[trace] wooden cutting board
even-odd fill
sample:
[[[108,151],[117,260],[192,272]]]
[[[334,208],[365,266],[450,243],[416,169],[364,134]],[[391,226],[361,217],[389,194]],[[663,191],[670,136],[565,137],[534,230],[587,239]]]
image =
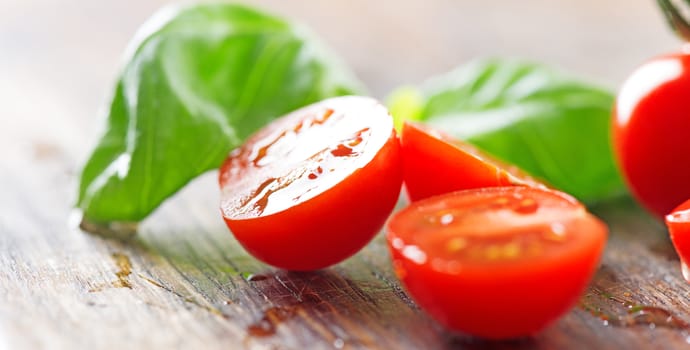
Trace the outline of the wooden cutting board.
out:
[[[488,348],[507,349],[690,348],[690,286],[681,278],[679,264],[664,228],[625,199],[594,208],[612,228],[602,265],[578,307],[539,336],[518,341],[493,343],[448,333],[415,306],[393,275],[385,245],[380,235],[360,253],[336,267],[312,273],[291,273],[270,268],[249,257],[231,236],[220,218],[214,173],[194,182],[144,222],[136,238],[123,243],[80,232],[72,210],[79,166],[94,141],[96,126],[94,115],[112,83],[121,53],[137,27],[166,0],[41,1],[27,0],[0,3],[0,349],[128,349],[175,348],[224,349],[415,349]],[[404,2],[355,0],[303,1],[255,0],[260,5],[307,23],[341,54],[379,98],[401,83],[418,82],[477,56],[518,55],[563,66],[573,72],[619,83],[641,60],[677,47],[652,1],[592,0],[501,2],[426,0]]]
[[[167,203],[142,225],[137,236],[127,242],[108,240],[82,232],[77,226],[71,206],[75,181],[75,161],[52,145],[35,145],[30,153],[8,157],[0,164],[0,310],[0,337],[9,349],[62,348],[157,348],[166,347],[220,349],[298,349],[302,348],[345,349],[556,348],[560,349],[607,348],[647,348],[670,349],[690,348],[690,322],[689,286],[681,277],[678,260],[662,225],[642,212],[626,198],[594,208],[612,229],[602,264],[578,307],[537,337],[508,342],[494,343],[448,333],[415,306],[393,275],[381,234],[358,255],[334,267],[311,273],[294,273],[273,269],[254,260],[235,242],[220,218],[214,173],[204,177]]]

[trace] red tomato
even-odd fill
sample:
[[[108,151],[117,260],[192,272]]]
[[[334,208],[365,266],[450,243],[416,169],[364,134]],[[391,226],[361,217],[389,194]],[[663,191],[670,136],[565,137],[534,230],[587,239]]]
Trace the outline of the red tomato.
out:
[[[690,93],[690,53],[684,52],[659,57],[648,62],[637,69],[622,86],[617,99],[613,122],[613,135],[616,157],[628,185],[632,193],[644,207],[661,218],[690,196],[690,104],[688,100]]]
[[[323,268],[339,262],[355,253],[368,243],[383,225],[397,202],[402,182],[401,156],[391,117],[382,105],[370,98],[350,96],[329,99],[296,111],[275,121],[255,134],[241,147],[232,152],[221,168],[219,180],[222,192],[221,211],[227,225],[239,242],[255,257],[271,265],[292,270],[311,270]]]
[[[690,260],[690,200],[687,200],[664,218],[669,231],[672,242],[682,262],[682,269],[684,278],[690,283],[690,270],[687,265]]]
[[[483,153],[479,150],[468,144],[455,139],[439,131],[426,126],[405,122],[402,129],[401,140],[403,154],[404,184],[410,200],[415,201],[435,195],[459,190],[486,187],[517,185],[529,185],[540,186],[527,175],[514,166],[509,166]]]
[[[437,196],[416,202],[394,215],[387,224],[387,239],[396,273],[416,302],[438,321],[451,329],[481,337],[497,339],[530,335],[544,328],[570,309],[584,290],[597,266],[604,248],[608,230],[602,222],[586,212],[585,208],[570,196],[552,190],[520,186],[508,186],[460,191]]]

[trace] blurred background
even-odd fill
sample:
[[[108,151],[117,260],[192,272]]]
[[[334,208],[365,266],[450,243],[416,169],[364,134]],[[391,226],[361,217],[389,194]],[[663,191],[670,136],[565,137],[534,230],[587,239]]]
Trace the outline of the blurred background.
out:
[[[256,0],[244,2],[307,24],[351,66],[375,97],[384,98],[391,89],[403,83],[418,83],[476,57],[495,56],[517,56],[553,65],[616,89],[635,67],[650,57],[677,49],[680,43],[670,32],[653,0],[481,0],[378,0]],[[0,0],[0,158],[19,157],[27,151],[36,154],[58,152],[79,163],[94,142],[101,122],[98,113],[117,74],[122,51],[141,23],[168,0]]]

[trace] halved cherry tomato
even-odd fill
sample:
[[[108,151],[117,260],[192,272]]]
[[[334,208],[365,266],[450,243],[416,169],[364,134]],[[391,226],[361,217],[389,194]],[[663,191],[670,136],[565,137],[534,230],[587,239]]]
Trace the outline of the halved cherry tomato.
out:
[[[400,192],[402,180],[401,156],[392,118],[381,104],[370,98],[351,96],[330,99],[305,107],[275,121],[256,133],[242,146],[231,153],[221,168],[219,180],[222,192],[221,211],[227,225],[239,242],[255,257],[274,266],[292,270],[311,270],[323,268],[336,263],[350,256],[367,244],[382,226],[394,207]]]
[[[613,137],[615,145],[615,154],[625,179],[632,193],[641,204],[661,219],[690,196],[690,105],[687,100],[690,95],[690,46],[686,51],[655,58],[638,68],[626,81],[618,94],[613,121]]]
[[[403,163],[405,188],[410,200],[415,201],[435,195],[459,190],[486,187],[517,185],[525,185],[542,186],[516,167],[504,164],[468,144],[455,139],[439,131],[424,125],[405,122],[402,129],[401,138],[403,153]]]
[[[687,264],[690,263],[690,200],[688,200],[676,208],[664,218],[673,244],[680,258],[684,278],[690,283],[690,269]]]
[[[451,329],[477,336],[499,339],[530,335],[544,328],[570,309],[584,290],[597,266],[604,248],[608,230],[602,222],[587,212],[583,206],[570,196],[557,191],[523,186],[509,186],[460,191],[437,196],[416,202],[394,215],[387,224],[387,239],[396,273],[415,301],[438,321]]]

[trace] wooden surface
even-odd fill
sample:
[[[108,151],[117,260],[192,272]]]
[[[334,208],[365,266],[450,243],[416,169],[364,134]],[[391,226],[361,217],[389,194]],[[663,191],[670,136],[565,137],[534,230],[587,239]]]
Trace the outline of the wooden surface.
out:
[[[663,227],[625,199],[594,208],[612,228],[603,263],[580,305],[545,332],[533,338],[503,343],[492,343],[448,333],[417,309],[394,277],[381,234],[358,255],[337,266],[313,273],[291,273],[270,268],[249,257],[228,233],[217,210],[218,196],[213,173],[196,181],[147,219],[136,238],[127,242],[107,240],[79,231],[72,208],[79,166],[94,141],[99,124],[95,116],[116,71],[119,54],[132,32],[161,3],[126,1],[0,1],[0,135],[0,299],[0,349],[73,348],[121,349],[176,348],[231,349],[369,348],[392,349],[529,349],[640,348],[677,349],[690,348],[690,287],[680,276],[679,263]],[[649,1],[558,1],[558,9],[549,1],[499,2],[413,1],[398,6],[391,2],[339,1],[257,1],[309,23],[341,52],[379,98],[397,83],[417,81],[477,55],[510,54],[539,59],[615,84],[643,59],[673,48],[675,44]]]
[[[2,338],[12,348],[155,348],[167,347],[224,349],[241,347],[263,349],[334,348],[428,349],[461,348],[630,348],[649,347],[667,349],[690,347],[688,285],[680,276],[678,260],[662,226],[624,199],[595,209],[611,226],[612,232],[602,265],[578,308],[536,338],[506,343],[491,343],[449,334],[417,309],[393,276],[381,235],[356,256],[335,267],[312,273],[293,273],[272,269],[251,259],[231,237],[218,215],[214,179],[207,175],[167,204],[142,226],[138,237],[125,243],[95,237],[79,230],[71,218],[70,197],[74,180],[69,160],[59,150],[44,145],[36,148],[30,158],[5,162],[0,169],[2,193],[0,204],[0,294],[4,301],[0,306]]]

